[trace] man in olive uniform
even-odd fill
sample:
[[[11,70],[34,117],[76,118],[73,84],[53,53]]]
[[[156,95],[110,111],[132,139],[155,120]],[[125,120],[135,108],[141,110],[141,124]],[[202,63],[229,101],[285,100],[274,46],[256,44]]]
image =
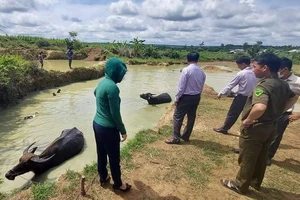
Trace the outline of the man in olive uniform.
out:
[[[235,181],[231,180],[222,179],[221,184],[227,188],[232,190],[240,194],[245,194],[250,186],[259,191],[267,165],[268,148],[276,133],[277,121],[282,114],[284,112],[294,104],[297,98],[291,90],[286,82],[278,78],[277,72],[278,72],[280,65],[280,60],[275,54],[264,54],[257,58],[253,64],[255,76],[261,79],[258,83],[254,91],[253,95],[248,98],[242,113],[242,118],[241,133],[239,141],[239,145],[240,151],[238,161],[240,169],[236,177]]]

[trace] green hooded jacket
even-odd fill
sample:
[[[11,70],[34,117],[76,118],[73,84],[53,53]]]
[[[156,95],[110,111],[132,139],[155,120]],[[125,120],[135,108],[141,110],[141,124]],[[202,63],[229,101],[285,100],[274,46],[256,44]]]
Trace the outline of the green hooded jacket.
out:
[[[116,84],[122,81],[123,78],[126,73],[127,69],[126,65],[120,60],[116,58],[110,58],[105,65],[105,78],[99,82],[97,87],[94,92],[96,99],[96,104],[97,110],[94,119],[95,122],[100,125],[106,127],[117,128],[122,135],[127,133],[121,117],[120,110],[120,106],[121,100],[119,95],[120,91]]]

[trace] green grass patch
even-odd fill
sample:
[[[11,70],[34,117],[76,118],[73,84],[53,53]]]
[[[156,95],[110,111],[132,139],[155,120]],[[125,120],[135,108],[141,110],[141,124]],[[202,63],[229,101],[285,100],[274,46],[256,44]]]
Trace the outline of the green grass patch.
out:
[[[69,170],[69,168],[66,172],[66,179],[69,181],[76,181],[80,180],[80,174],[79,173],[72,170]]]
[[[97,162],[92,162],[92,164],[86,165],[84,168],[83,172],[84,176],[88,179],[90,179],[97,175],[98,172],[97,167]]]
[[[150,129],[146,130],[142,130],[137,133],[133,139],[128,141],[126,145],[121,149],[121,157],[124,162],[126,168],[132,169],[134,166],[131,164],[132,154],[135,151],[142,149],[146,144],[151,143],[157,140],[159,136],[156,132]]]
[[[146,155],[152,158],[156,157],[158,158],[165,157],[166,155],[162,150],[153,148],[147,148],[146,151]]]
[[[187,164],[183,165],[183,171],[192,181],[193,179],[193,185],[196,186],[203,188],[204,187],[209,183],[209,178],[212,174],[212,171],[213,167],[211,164],[204,162],[199,159],[195,159],[197,160],[189,160],[185,162]]]
[[[33,193],[34,200],[44,200],[49,198],[55,194],[55,183],[53,182],[46,182],[48,183],[37,184],[32,186],[31,189],[32,195]]]

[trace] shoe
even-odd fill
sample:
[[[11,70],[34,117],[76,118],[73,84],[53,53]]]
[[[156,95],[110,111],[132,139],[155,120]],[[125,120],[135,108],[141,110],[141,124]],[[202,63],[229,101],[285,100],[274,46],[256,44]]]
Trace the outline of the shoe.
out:
[[[181,137],[182,140],[186,142],[190,142],[189,138],[186,139],[186,138]]]
[[[108,183],[110,181],[111,177],[109,176],[105,179],[107,180],[104,180],[100,179],[100,184],[102,188],[106,183]]]
[[[179,144],[180,142],[180,140],[174,137],[171,138],[166,140],[165,143],[170,144]]]
[[[115,191],[119,191],[126,192],[130,190],[132,186],[127,183],[126,184],[126,188],[124,189],[119,188],[121,187],[115,187],[117,186],[113,185],[113,190]]]
[[[224,134],[228,134],[228,131],[221,128],[213,128],[214,131],[220,133]]]
[[[239,154],[240,150],[237,148],[233,148],[232,151],[237,154]]]
[[[272,160],[268,158],[267,162],[267,166],[270,166],[272,164]]]
[[[255,190],[260,191],[260,187],[253,185],[255,184],[250,183],[250,186],[255,189]]]

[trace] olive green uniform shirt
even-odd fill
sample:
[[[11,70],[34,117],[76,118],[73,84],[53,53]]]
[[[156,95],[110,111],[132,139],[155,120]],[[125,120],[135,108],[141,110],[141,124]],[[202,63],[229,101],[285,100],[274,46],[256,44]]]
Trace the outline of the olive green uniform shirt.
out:
[[[277,120],[281,116],[284,111],[288,99],[294,97],[295,93],[291,90],[288,84],[274,75],[274,77],[270,77],[261,79],[258,83],[252,95],[248,98],[242,113],[242,120],[247,118],[254,104],[261,103],[267,105],[266,111],[264,112],[262,116],[257,119],[258,122],[271,122]]]

